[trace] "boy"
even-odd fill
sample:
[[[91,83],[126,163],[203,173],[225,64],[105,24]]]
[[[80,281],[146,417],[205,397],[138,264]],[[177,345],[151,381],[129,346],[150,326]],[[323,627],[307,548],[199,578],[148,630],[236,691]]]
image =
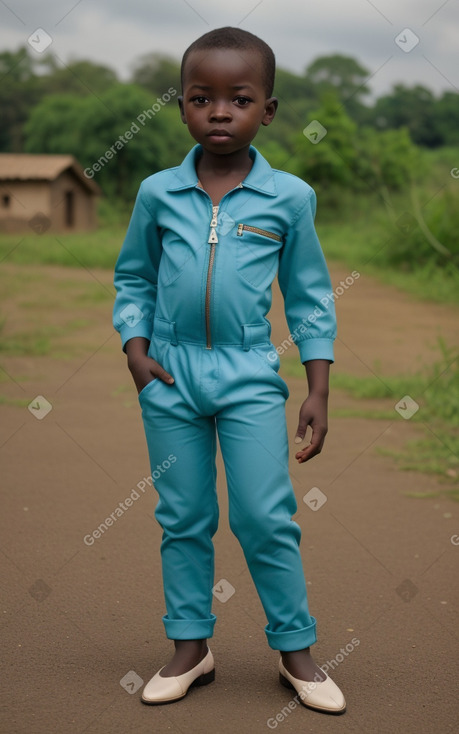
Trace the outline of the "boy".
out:
[[[286,384],[278,374],[279,359],[270,339],[270,326],[266,316],[271,303],[271,285],[277,270],[288,322],[306,368],[310,394],[302,404],[295,442],[303,441],[308,424],[313,428],[311,443],[295,455],[300,464],[321,451],[327,429],[328,377],[335,335],[335,316],[332,307],[314,318],[321,297],[331,289],[328,272],[314,228],[315,194],[308,185],[290,174],[273,170],[251,144],[260,126],[272,123],[278,103],[272,95],[275,65],[273,51],[258,37],[236,28],[221,28],[204,35],[188,48],[182,60],[182,95],[179,99],[182,120],[197,143],[180,166],[152,175],[142,183],[125,240],[115,270],[116,301],[113,315],[139,396],[152,468],[171,456],[175,459],[154,484],[160,498],[154,513],[163,530],[161,556],[167,614],[162,617],[167,637],[175,642],[175,655],[146,685],[141,700],[152,705],[183,699],[190,687],[214,680],[214,659],[207,645],[217,618],[211,611],[214,576],[212,538],[218,526],[218,508],[215,487],[216,433],[219,438],[228,484],[230,525],[241,545],[268,620],[265,630],[269,645],[281,653],[279,665],[281,683],[296,689],[306,706],[331,713],[343,713],[346,704],[340,690],[312,659],[309,648],[316,640],[315,620],[309,613],[299,547],[300,527],[291,519],[297,507],[288,472],[288,441],[285,417]]]

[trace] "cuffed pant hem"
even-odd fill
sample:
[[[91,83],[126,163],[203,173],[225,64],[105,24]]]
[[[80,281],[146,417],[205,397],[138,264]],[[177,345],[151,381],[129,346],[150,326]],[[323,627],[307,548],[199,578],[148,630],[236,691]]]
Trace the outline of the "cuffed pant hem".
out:
[[[205,639],[213,637],[213,629],[217,618],[212,613],[210,619],[194,620],[170,620],[166,614],[162,618],[166,633],[167,638],[176,640],[195,639]]]
[[[273,649],[281,651],[292,651],[301,650],[310,646],[317,641],[316,630],[316,620],[311,616],[312,624],[301,629],[285,632],[273,632],[268,629],[269,625],[266,625],[265,630],[269,646]]]

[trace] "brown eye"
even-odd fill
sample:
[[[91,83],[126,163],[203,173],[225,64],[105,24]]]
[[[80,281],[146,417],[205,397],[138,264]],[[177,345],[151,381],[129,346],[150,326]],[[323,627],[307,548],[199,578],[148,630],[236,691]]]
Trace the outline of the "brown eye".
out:
[[[251,101],[249,98],[245,97],[237,97],[235,100],[239,106],[247,106],[247,104]]]

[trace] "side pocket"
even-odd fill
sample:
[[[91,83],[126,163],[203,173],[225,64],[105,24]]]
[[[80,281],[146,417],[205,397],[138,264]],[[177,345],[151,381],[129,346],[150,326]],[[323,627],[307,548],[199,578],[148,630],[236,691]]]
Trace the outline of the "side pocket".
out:
[[[155,361],[169,373],[169,368],[168,355],[170,347],[170,342],[166,340],[153,337],[150,343],[150,346],[148,352],[148,356],[155,360]],[[140,400],[154,389],[155,384],[163,382],[161,379],[156,377],[147,383],[138,394],[138,399]]]
[[[162,382],[158,378],[154,378],[144,386],[138,395],[138,399],[141,400],[144,396],[157,382]]]
[[[271,376],[280,387],[286,399],[289,397],[289,390],[287,385],[283,378],[278,373],[280,366],[280,361],[279,356],[273,344],[268,342],[266,345],[260,345],[252,347],[251,350],[256,356],[263,368],[264,373]]]

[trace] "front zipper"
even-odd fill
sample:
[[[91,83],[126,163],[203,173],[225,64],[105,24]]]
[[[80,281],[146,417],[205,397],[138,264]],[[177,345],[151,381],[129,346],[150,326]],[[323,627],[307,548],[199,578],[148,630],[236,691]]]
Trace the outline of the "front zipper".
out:
[[[212,349],[210,316],[211,316],[210,310],[211,296],[212,274],[215,256],[215,246],[218,242],[217,232],[219,207],[224,198],[230,193],[236,189],[244,187],[241,181],[236,188],[224,195],[219,205],[212,206],[212,218],[210,224],[210,231],[208,241],[210,245],[210,249],[208,266],[206,283],[205,306],[206,343],[206,349]],[[204,190],[199,180],[197,186],[207,194]]]
[[[206,285],[205,306],[206,339],[206,348],[211,350],[212,346],[211,338],[210,315],[211,289],[212,273],[215,256],[215,246],[218,242],[218,238],[216,229],[218,222],[218,214],[219,206],[212,206],[212,217],[210,225],[210,231],[208,241],[210,245],[209,261],[208,265]]]
[[[258,234],[280,242],[282,241],[282,237],[279,235],[260,228],[245,224],[239,222],[237,229],[237,236],[242,236],[244,231],[244,230]]]

